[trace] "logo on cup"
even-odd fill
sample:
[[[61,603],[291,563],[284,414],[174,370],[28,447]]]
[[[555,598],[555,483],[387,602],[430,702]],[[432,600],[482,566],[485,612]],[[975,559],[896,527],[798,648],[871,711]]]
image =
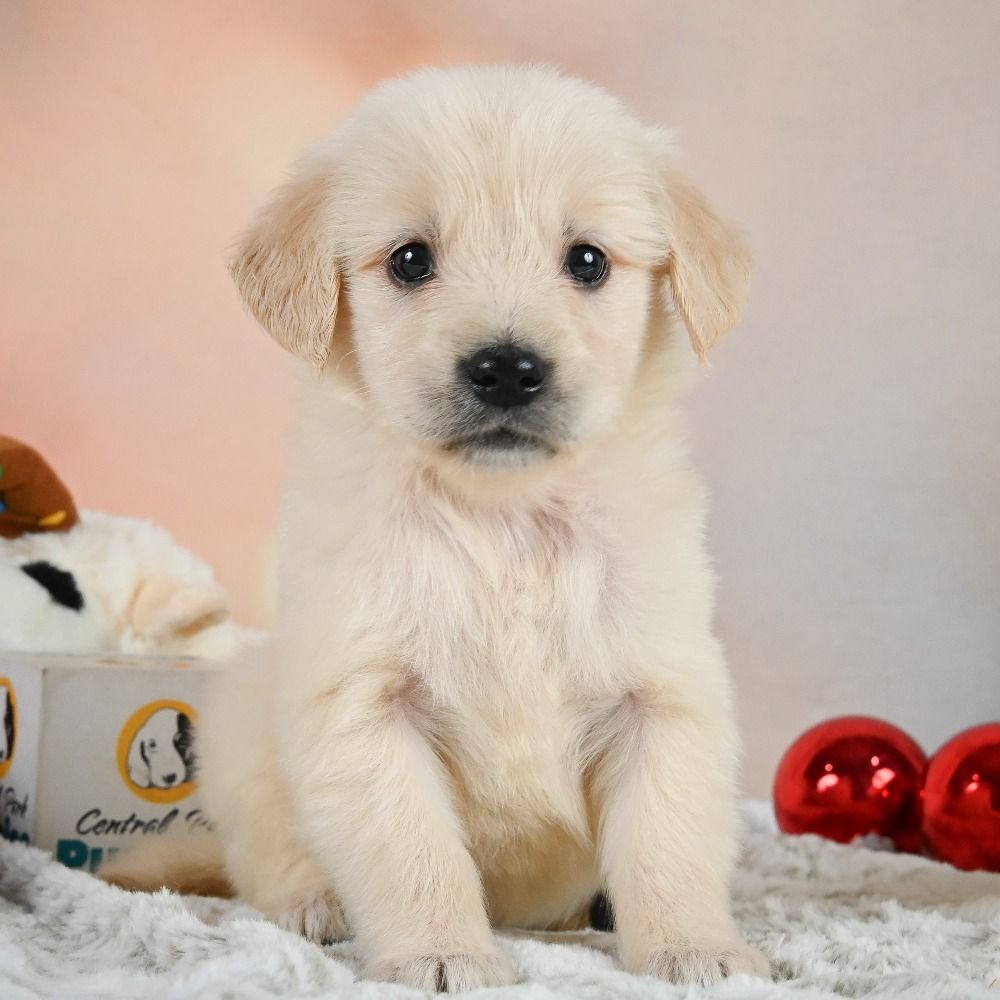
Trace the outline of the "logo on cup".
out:
[[[117,759],[120,774],[125,783],[134,794],[147,801],[163,804],[179,801],[195,791],[195,757],[193,743],[197,714],[191,706],[183,702],[168,699],[147,703],[131,715],[123,727],[118,740]]]
[[[15,753],[19,724],[17,702],[12,682],[6,677],[0,677],[0,778],[5,777],[11,766]]]

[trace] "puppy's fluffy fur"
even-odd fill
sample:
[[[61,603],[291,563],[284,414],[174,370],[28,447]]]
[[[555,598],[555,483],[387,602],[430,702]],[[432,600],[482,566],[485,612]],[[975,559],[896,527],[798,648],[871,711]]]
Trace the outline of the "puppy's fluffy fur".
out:
[[[562,925],[604,885],[610,893],[626,968],[675,980],[712,981],[736,971],[764,972],[767,962],[743,942],[729,913],[728,882],[736,851],[734,789],[737,743],[724,657],[711,628],[713,578],[702,542],[705,489],[688,465],[676,403],[697,362],[742,313],[749,269],[743,242],[674,168],[665,136],[637,122],[605,91],[543,69],[475,69],[421,72],[376,89],[331,140],[304,160],[250,230],[233,265],[234,279],[251,310],[278,342],[305,361],[283,513],[279,630],[271,653],[229,675],[226,692],[203,718],[202,780],[228,879],[240,897],[314,939],[356,935],[372,976],[451,991],[512,980],[490,926],[544,928]],[[492,342],[527,346],[547,361],[545,402],[501,412],[480,406],[463,380],[463,359]],[[395,282],[386,263],[395,249],[416,240],[434,253],[434,277],[414,287]],[[601,248],[611,265],[597,287],[581,286],[564,269],[569,247],[583,243]],[[163,866],[137,856],[109,871],[110,879],[133,885],[169,879]],[[516,436],[501,448],[483,434],[498,427]]]

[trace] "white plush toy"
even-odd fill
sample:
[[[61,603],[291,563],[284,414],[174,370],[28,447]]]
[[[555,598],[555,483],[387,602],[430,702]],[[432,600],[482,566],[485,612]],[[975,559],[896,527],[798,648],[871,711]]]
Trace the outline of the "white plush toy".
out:
[[[211,569],[182,547],[163,528],[143,520],[88,511],[79,512],[67,487],[37,450],[19,440],[0,434],[0,648],[31,652],[168,654],[227,659],[241,643],[254,640],[256,635],[231,623],[226,595],[215,581]]]
[[[178,544],[165,529],[143,520],[83,510],[70,530],[26,533],[14,538],[0,538],[0,649],[49,652],[111,652],[184,655],[221,659],[230,656],[245,633],[230,620],[227,595],[215,581],[211,569]]]

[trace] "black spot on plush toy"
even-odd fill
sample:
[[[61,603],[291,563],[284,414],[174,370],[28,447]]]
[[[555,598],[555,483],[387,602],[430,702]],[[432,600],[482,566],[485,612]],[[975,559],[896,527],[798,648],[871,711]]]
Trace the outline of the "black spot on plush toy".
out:
[[[57,604],[75,611],[81,611],[84,606],[84,599],[76,584],[73,574],[57,567],[46,561],[39,561],[21,565],[21,571],[34,580],[47,591],[51,599]]]

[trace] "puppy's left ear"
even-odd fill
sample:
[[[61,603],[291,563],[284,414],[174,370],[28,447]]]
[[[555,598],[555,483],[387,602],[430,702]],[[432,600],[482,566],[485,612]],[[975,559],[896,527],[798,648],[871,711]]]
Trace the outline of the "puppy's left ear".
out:
[[[693,348],[702,362],[715,341],[739,322],[744,310],[750,283],[751,255],[740,231],[717,215],[700,192],[682,175],[668,166],[664,176],[664,189],[667,205],[667,233],[670,243],[667,270],[670,292],[687,328]]]
[[[144,580],[135,593],[128,611],[129,623],[136,634],[149,640],[160,641],[171,638],[188,638],[227,619],[229,615],[228,600],[224,591],[215,584],[190,584],[166,575],[153,575]]]

